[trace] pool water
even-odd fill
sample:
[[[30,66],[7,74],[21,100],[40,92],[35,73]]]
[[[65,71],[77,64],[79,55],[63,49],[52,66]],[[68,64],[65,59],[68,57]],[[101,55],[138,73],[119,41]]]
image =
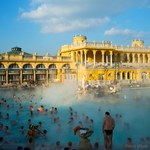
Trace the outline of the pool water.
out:
[[[149,115],[150,112],[149,89],[145,90],[125,90],[121,92],[126,95],[126,99],[121,98],[123,97],[118,97],[119,103],[112,103],[114,96],[111,97],[106,95],[95,99],[90,95],[85,98],[78,100],[73,88],[69,93],[67,89],[60,91],[61,87],[57,87],[53,89],[52,88],[44,89],[42,94],[40,93],[41,89],[31,91],[29,90],[25,90],[25,96],[28,100],[21,99],[23,108],[22,112],[19,108],[19,102],[15,103],[18,97],[22,95],[23,90],[4,92],[1,91],[0,100],[2,97],[6,98],[6,94],[8,96],[7,103],[10,107],[10,109],[6,109],[6,105],[4,103],[0,108],[0,110],[4,118],[0,118],[0,123],[3,123],[4,127],[8,126],[11,133],[7,134],[2,130],[0,130],[0,135],[4,137],[4,139],[14,144],[24,146],[28,143],[28,138],[25,136],[28,129],[29,128],[28,119],[31,119],[31,121],[34,125],[38,125],[39,122],[42,122],[42,128],[39,129],[42,131],[45,129],[47,130],[47,139],[41,134],[35,138],[36,147],[39,147],[43,144],[48,144],[52,147],[55,145],[56,141],[60,141],[61,145],[66,146],[69,141],[76,142],[76,149],[80,138],[78,135],[74,135],[74,128],[79,125],[78,121],[82,121],[83,126],[91,128],[94,132],[89,139],[90,139],[92,145],[94,145],[95,139],[98,138],[100,139],[100,146],[104,149],[104,143],[102,131],[102,127],[103,119],[105,116],[105,112],[109,111],[111,116],[115,119],[116,126],[113,133],[113,149],[123,149],[128,137],[132,137],[132,143],[136,146],[139,142],[140,138],[144,138],[149,137],[150,133],[149,128],[150,124]],[[69,107],[73,107],[73,115],[76,110],[79,117],[73,117],[75,122],[71,125],[67,124],[70,121],[69,116],[70,116]],[[48,108],[48,113],[46,116],[42,113],[36,115],[37,108],[39,108],[42,104],[46,110]],[[93,119],[94,123],[93,127],[89,127],[89,124],[84,121],[83,113],[91,119]],[[50,107],[57,107],[58,113],[54,114],[54,118],[50,118]],[[34,116],[29,116],[30,110],[28,109],[30,100],[34,103],[32,105],[34,109]],[[54,124],[53,119],[57,117],[58,115],[61,121]],[[30,92],[36,95],[36,98],[32,98],[32,99],[28,97],[29,92]],[[24,125],[25,132],[23,133],[19,132],[21,125]],[[122,119],[116,119],[115,114],[122,115]],[[15,125],[11,125],[11,121],[15,120],[19,122]],[[63,129],[61,131],[56,128],[59,123]],[[125,123],[129,123],[129,129],[123,125]],[[17,97],[14,99],[12,97],[12,93],[15,93]],[[9,119],[5,119],[6,113],[9,113]],[[99,107],[101,107],[101,112],[97,112]],[[19,111],[19,116],[16,116],[16,111]],[[37,101],[37,106],[35,109],[34,105]],[[14,104],[14,108],[11,107],[12,103]],[[66,100],[64,103],[64,98]],[[42,100],[39,99],[42,98]]]

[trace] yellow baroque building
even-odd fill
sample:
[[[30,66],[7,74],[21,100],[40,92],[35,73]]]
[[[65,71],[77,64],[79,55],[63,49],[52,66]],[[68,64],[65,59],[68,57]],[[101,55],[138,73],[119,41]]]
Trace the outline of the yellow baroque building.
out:
[[[102,83],[109,84],[116,80],[119,83],[143,82],[149,82],[150,74],[150,47],[146,48],[143,44],[143,40],[135,40],[131,42],[131,46],[122,46],[113,45],[112,41],[92,42],[87,42],[86,36],[73,36],[73,43],[70,45],[63,45],[58,51],[57,56],[50,56],[49,53],[43,56],[37,55],[37,53],[31,54],[22,51],[21,48],[17,47],[12,48],[12,50],[3,54],[0,54],[0,81],[7,84],[28,82],[31,78],[32,79],[37,82],[43,82],[47,83],[52,82],[63,82],[75,80],[81,81],[84,76],[87,81],[92,84],[95,83]]]

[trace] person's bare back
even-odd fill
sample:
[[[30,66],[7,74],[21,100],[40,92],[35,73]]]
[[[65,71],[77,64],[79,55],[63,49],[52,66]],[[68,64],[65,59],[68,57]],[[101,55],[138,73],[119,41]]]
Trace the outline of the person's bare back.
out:
[[[107,136],[109,136],[109,150],[111,150],[112,146],[112,140],[113,130],[115,127],[115,122],[113,118],[111,117],[109,112],[106,112],[105,115],[105,117],[103,121],[102,130],[104,134],[104,140],[105,150],[107,150]]]

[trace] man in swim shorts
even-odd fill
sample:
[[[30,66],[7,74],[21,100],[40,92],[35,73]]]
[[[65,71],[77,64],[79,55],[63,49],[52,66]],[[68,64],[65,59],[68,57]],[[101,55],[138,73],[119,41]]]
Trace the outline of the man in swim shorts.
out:
[[[102,129],[104,136],[104,142],[105,150],[107,150],[107,136],[109,136],[109,150],[111,150],[112,146],[112,139],[113,131],[115,127],[115,122],[113,118],[111,117],[109,112],[106,112],[105,115],[105,117],[103,121]]]

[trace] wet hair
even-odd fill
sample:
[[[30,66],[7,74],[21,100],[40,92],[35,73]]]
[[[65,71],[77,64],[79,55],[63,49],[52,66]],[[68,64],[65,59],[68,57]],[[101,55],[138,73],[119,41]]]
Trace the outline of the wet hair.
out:
[[[22,146],[18,146],[17,149],[18,150],[22,150],[24,148]]]
[[[43,130],[43,133],[46,134],[47,132],[47,130]]]
[[[70,115],[72,116],[73,115],[72,111]]]
[[[40,121],[39,124],[42,124]]]
[[[28,122],[31,122],[31,119],[28,119]]]
[[[69,148],[67,147],[65,147],[64,150],[69,150]]]
[[[69,140],[68,144],[71,148],[72,145],[72,142],[70,141]]]
[[[91,119],[90,120],[93,124],[93,119]]]
[[[57,141],[56,144],[58,146],[60,146],[60,141]]]
[[[105,112],[106,115],[110,115],[110,113],[109,112]]]
[[[7,126],[4,127],[8,130],[10,128]]]
[[[22,125],[21,128],[22,129],[25,127]]]
[[[127,138],[128,141],[131,142],[132,142],[132,139],[131,138]]]

